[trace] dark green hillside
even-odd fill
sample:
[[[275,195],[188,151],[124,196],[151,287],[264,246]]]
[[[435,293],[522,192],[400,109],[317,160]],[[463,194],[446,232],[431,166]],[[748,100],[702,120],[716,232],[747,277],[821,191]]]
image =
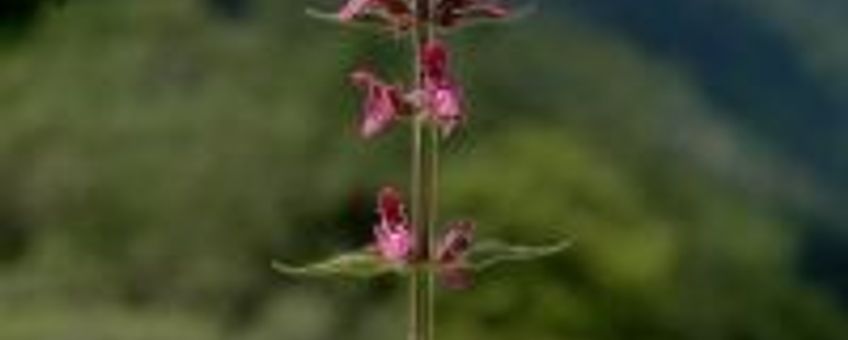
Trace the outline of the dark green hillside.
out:
[[[566,15],[588,22],[599,29],[625,36],[646,52],[684,66],[701,92],[719,109],[717,117],[739,128],[805,173],[814,184],[818,203],[811,205],[792,194],[785,210],[792,211],[791,216],[811,230],[805,233],[803,271],[841,292],[844,301],[848,301],[848,290],[839,264],[848,260],[846,249],[848,239],[845,235],[848,218],[843,207],[848,198],[848,166],[845,137],[848,133],[848,103],[845,99],[848,81],[848,46],[842,37],[848,32],[848,7],[842,1],[711,1],[675,1],[657,0],[636,2],[615,0],[579,1],[559,3]]]

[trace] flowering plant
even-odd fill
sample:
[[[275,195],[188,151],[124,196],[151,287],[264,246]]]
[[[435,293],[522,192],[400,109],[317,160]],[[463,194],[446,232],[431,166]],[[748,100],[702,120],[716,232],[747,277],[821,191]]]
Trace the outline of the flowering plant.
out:
[[[380,78],[372,69],[357,69],[350,74],[351,81],[364,94],[357,133],[364,139],[376,138],[399,123],[411,126],[411,154],[410,208],[408,212],[400,190],[386,186],[377,195],[377,221],[373,227],[374,242],[363,249],[300,267],[274,261],[272,266],[283,274],[307,276],[335,276],[365,278],[394,273],[408,278],[410,297],[409,340],[434,340],[434,293],[437,279],[447,288],[468,288],[474,273],[504,261],[527,260],[556,253],[569,246],[568,240],[544,246],[517,246],[497,241],[475,242],[475,223],[470,220],[458,220],[448,223],[441,235],[436,232],[440,144],[468,121],[468,112],[463,91],[451,70],[449,49],[441,37],[469,24],[482,20],[500,20],[512,16],[513,11],[491,0],[348,0],[339,11],[332,13],[310,12],[316,16],[345,24],[364,23],[373,25],[395,36],[409,36],[415,52],[413,58],[414,79],[410,85],[391,84]]]

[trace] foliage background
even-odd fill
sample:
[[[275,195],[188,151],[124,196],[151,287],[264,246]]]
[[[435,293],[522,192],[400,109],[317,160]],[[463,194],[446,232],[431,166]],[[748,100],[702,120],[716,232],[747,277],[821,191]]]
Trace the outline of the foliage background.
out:
[[[443,190],[445,215],[478,218],[484,235],[536,242],[570,234],[577,242],[566,254],[537,263],[496,269],[480,276],[473,291],[442,294],[439,321],[441,339],[848,339],[848,175],[848,3],[838,0],[567,0],[538,0],[534,15],[508,26],[481,26],[450,40],[458,46],[456,68],[467,86],[473,110],[470,128],[449,143]],[[273,275],[268,266],[271,257],[305,261],[364,244],[369,240],[373,193],[383,183],[405,184],[406,131],[398,130],[375,142],[360,143],[354,132],[358,100],[344,76],[363,61],[386,66],[385,74],[407,74],[404,43],[311,20],[302,15],[304,7],[335,8],[340,1],[204,0],[4,0],[0,10],[0,339],[397,339],[403,334],[403,286],[388,279],[369,283],[293,281]]]

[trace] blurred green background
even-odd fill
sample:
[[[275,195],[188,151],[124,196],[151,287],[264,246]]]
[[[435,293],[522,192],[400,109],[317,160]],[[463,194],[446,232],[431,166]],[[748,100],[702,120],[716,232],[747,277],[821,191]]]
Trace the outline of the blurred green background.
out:
[[[440,294],[439,339],[601,340],[606,339],[848,339],[848,14],[848,1],[838,0],[537,0],[534,15],[506,26],[481,26],[451,38],[457,57],[455,67],[470,95],[471,122],[446,148],[443,215],[478,219],[482,235],[535,243],[570,234],[576,245],[564,254],[540,262],[497,268],[479,276],[473,290]],[[384,138],[363,144],[354,133],[359,97],[346,81],[346,73],[361,64],[372,64],[400,79],[408,75],[405,42],[312,20],[302,14],[307,6],[334,10],[342,0],[3,0],[0,4],[0,339],[239,339],[256,340],[403,339],[405,288],[393,280],[358,282],[297,281],[274,275],[268,265],[272,257],[304,262],[365,244],[370,239],[374,193],[381,184],[406,184],[407,131],[398,128]]]

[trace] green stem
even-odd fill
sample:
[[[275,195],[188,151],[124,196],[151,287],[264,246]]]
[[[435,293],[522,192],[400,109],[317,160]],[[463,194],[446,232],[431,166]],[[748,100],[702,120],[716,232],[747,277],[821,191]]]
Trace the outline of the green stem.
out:
[[[434,340],[435,275],[432,264],[435,255],[436,189],[437,183],[438,131],[427,123],[424,115],[415,118],[412,130],[413,149],[412,166],[412,217],[413,223],[416,228],[416,235],[419,252],[416,257],[418,262],[413,271],[410,278],[410,340]]]
[[[413,120],[412,129],[411,190],[411,207],[412,223],[415,229],[417,245],[421,245],[422,239],[421,234],[427,231],[422,228],[424,222],[424,204],[425,200],[424,185],[424,146],[422,141],[423,121],[417,117]],[[424,272],[416,266],[410,276],[409,288],[410,298],[409,340],[421,340],[426,338],[422,337],[423,328],[427,321],[421,311],[426,305],[426,298],[424,294],[425,279]],[[422,254],[416,254],[416,260],[424,260]]]
[[[436,232],[438,220],[438,216],[439,156],[439,132],[438,127],[430,124],[429,129],[430,131],[428,144],[430,172],[428,172],[429,180],[429,197],[427,210],[429,214],[427,231],[428,245],[428,255],[429,263],[436,263],[437,249],[437,237]],[[433,266],[429,265],[425,268],[427,275],[427,299],[429,300],[427,314],[428,312],[428,322],[427,324],[429,337],[423,339],[426,340],[433,340],[435,336],[435,296],[436,284],[435,271]]]
[[[437,219],[436,196],[438,157],[438,132],[435,127],[428,123],[427,112],[419,112],[413,120],[412,129],[411,191],[411,208],[412,222],[416,230],[418,253],[416,257],[417,263],[409,279],[410,310],[409,333],[409,340],[434,340],[435,292],[435,274],[431,265],[435,256],[435,224]],[[424,45],[431,39],[434,32],[432,26],[426,18],[430,15],[433,4],[431,0],[414,0],[416,14],[420,18],[425,18],[414,30],[412,39],[414,58],[413,70],[417,90],[423,88],[420,53]],[[425,132],[431,132],[425,142]]]

